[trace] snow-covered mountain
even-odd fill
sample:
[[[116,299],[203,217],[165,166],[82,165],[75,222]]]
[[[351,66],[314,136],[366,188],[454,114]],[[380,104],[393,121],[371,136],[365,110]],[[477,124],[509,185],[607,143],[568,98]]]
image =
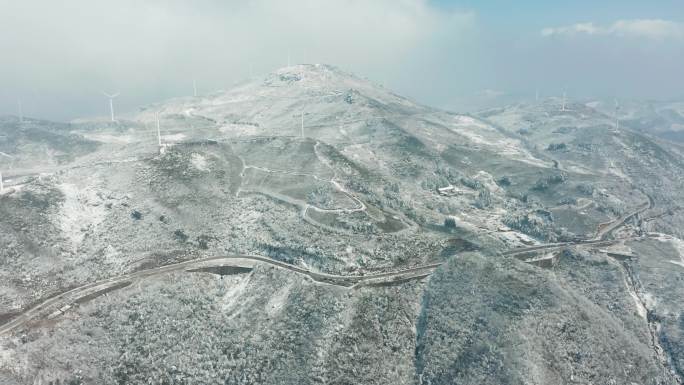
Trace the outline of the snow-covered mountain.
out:
[[[0,338],[0,379],[6,382],[144,383],[150,378],[182,383],[365,383],[372,384],[521,383],[629,383],[676,384],[682,373],[682,291],[684,158],[681,147],[614,123],[614,118],[596,105],[568,103],[565,109],[554,99],[487,110],[469,116],[423,106],[364,79],[327,65],[297,65],[210,95],[174,99],[150,105],[113,123],[83,119],[68,124],[9,118],[0,120],[0,150],[15,160],[1,164],[5,188],[0,195],[0,320],[18,324]],[[273,262],[214,270],[196,261],[219,256],[248,254]],[[382,274],[362,285],[359,280],[377,273]]]

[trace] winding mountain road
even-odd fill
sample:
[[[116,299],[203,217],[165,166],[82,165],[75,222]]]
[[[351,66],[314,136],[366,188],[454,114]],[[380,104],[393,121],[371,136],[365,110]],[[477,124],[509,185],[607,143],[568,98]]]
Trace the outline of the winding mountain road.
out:
[[[213,257],[182,262],[139,271],[83,285],[64,292],[50,298],[24,311],[14,318],[0,326],[0,336],[11,333],[25,326],[31,321],[40,317],[51,318],[54,314],[58,315],[83,298],[104,293],[111,289],[121,288],[134,281],[157,275],[183,270],[211,267],[233,266],[253,268],[257,264],[264,264],[273,266],[306,276],[318,283],[348,288],[353,288],[365,285],[383,285],[415,279],[421,279],[430,275],[441,263],[426,264],[398,271],[364,275],[340,275],[317,272],[266,257],[255,255],[231,255]],[[501,253],[513,256],[526,253],[557,249],[572,246],[600,246],[631,238],[611,240],[605,239],[611,232],[624,225],[627,220],[653,206],[653,201],[649,196],[649,201],[632,212],[624,215],[603,228],[597,235],[595,239],[583,241],[554,243],[517,248]]]
[[[108,289],[124,287],[128,283],[149,277],[182,270],[189,270],[198,268],[232,266],[253,268],[258,264],[270,265],[303,275],[318,283],[348,288],[353,288],[368,285],[388,284],[426,277],[442,263],[426,264],[398,271],[364,275],[339,275],[316,272],[266,257],[254,255],[232,255],[230,256],[220,256],[194,260],[143,270],[83,285],[66,291],[50,298],[27,309],[11,320],[0,326],[0,336],[11,333],[25,326],[34,319],[43,318],[51,318],[55,314],[61,314],[63,309],[68,309],[73,304],[86,297],[106,292]]]
[[[210,267],[236,266],[253,268],[258,264],[270,265],[306,276],[317,283],[349,288],[354,288],[366,285],[372,286],[393,284],[415,279],[421,279],[430,275],[441,263],[426,264],[398,271],[364,275],[338,275],[317,272],[266,257],[254,255],[231,255],[213,257],[181,262],[139,271],[90,283],[65,291],[43,301],[25,310],[14,318],[0,326],[0,336],[9,334],[24,327],[33,320],[58,316],[71,307],[74,303],[99,296],[111,290],[122,288],[135,281],[149,277],[176,271]],[[517,248],[502,253],[513,256],[526,253],[557,249],[572,246],[601,246],[622,240],[607,240],[611,233],[622,226],[631,218],[654,206],[653,199],[649,196],[648,202],[641,205],[635,210],[599,227],[595,239],[572,242],[565,242]],[[343,212],[366,211],[366,205],[335,180],[335,169],[318,154],[318,141],[314,147],[317,157],[333,171],[333,175],[329,180],[313,174],[284,170],[277,170],[248,164],[240,157],[243,166],[240,175],[243,179],[246,169],[253,169],[267,173],[277,173],[309,177],[319,181],[332,184],[335,189],[346,196],[355,203],[357,207],[325,209],[304,203],[303,213],[309,208],[326,212]]]
[[[609,223],[601,225],[597,231],[596,239],[604,240],[614,231],[618,228],[624,225],[628,220],[637,215],[645,211],[654,207],[654,202],[652,198],[648,195],[648,201],[641,205],[634,211],[626,214]]]

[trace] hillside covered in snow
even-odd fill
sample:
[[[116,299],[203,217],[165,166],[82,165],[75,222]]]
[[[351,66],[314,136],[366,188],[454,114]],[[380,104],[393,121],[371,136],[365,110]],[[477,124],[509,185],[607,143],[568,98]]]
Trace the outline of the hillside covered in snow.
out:
[[[8,117],[0,118],[0,167],[4,183],[0,201],[0,383],[146,383],[152,378],[164,383],[355,384],[492,384],[511,383],[680,384],[684,375],[684,194],[684,148],[626,120],[617,128],[614,117],[595,104],[569,103],[564,109],[555,98],[462,115],[424,106],[330,65],[296,65],[248,81],[226,91],[159,102],[111,122],[83,119],[66,123]]]

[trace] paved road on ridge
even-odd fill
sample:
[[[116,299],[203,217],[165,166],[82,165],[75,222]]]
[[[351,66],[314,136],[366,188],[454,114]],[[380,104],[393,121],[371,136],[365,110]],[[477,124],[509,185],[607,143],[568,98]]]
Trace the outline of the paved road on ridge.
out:
[[[429,274],[442,263],[427,264],[397,271],[373,274],[347,276],[315,272],[290,264],[266,257],[251,255],[234,255],[213,257],[182,262],[135,272],[87,284],[61,293],[31,307],[0,327],[0,335],[8,334],[22,327],[32,320],[41,316],[45,317],[76,302],[80,299],[98,293],[104,293],[107,289],[147,277],[186,269],[209,267],[234,266],[253,267],[257,264],[267,264],[307,276],[314,281],[319,283],[349,288],[366,284],[388,283],[423,278]]]

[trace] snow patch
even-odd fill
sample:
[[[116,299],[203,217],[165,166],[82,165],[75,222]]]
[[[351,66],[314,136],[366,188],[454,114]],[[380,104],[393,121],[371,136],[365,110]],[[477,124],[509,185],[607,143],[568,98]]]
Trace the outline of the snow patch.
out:
[[[289,284],[279,289],[276,293],[274,293],[267,303],[265,310],[269,316],[274,316],[280,312],[285,305],[291,289],[292,284]]]
[[[673,238],[669,240],[671,241],[674,247],[678,252],[680,259],[679,261],[674,260],[670,261],[671,263],[684,267],[684,241],[678,238]]]
[[[60,210],[53,219],[58,223],[63,235],[71,242],[75,249],[83,240],[86,232],[90,231],[95,228],[105,219],[106,213],[103,202],[94,189],[90,187],[81,187],[73,184],[63,183],[57,186],[62,192],[64,196],[64,201]]]
[[[525,150],[521,142],[515,139],[504,137],[492,127],[467,116],[457,116],[454,120],[454,124],[450,125],[450,130],[470,140],[476,145],[494,149],[495,152],[535,166],[549,168],[548,164],[534,157],[529,151]]]
[[[121,252],[111,245],[107,245],[107,246],[104,250],[104,264],[112,267],[116,271],[123,271],[126,263],[126,260]]]
[[[644,293],[643,296],[644,304],[647,308],[652,309],[656,308],[657,302],[656,298],[650,293]]]
[[[258,135],[262,133],[262,129],[258,126],[249,124],[232,123],[224,125],[218,127],[219,132],[233,136],[243,136]]]
[[[174,141],[176,142],[181,141],[186,138],[186,135],[181,133],[179,133],[175,134],[163,135],[162,138],[163,141]]]
[[[0,345],[0,362],[4,362],[5,363],[10,362],[11,359],[13,355],[13,352],[10,350],[5,349],[4,346]]]
[[[630,290],[629,293],[633,300],[634,301],[637,312],[641,318],[646,319],[647,319],[647,311],[646,309],[639,298],[636,293]]]
[[[246,290],[249,280],[249,275],[238,278],[237,283],[231,286],[225,293],[221,299],[221,309],[226,312],[231,310],[240,303],[239,299]]]
[[[671,242],[676,251],[678,252],[680,259],[679,261],[675,260],[670,260],[669,262],[676,265],[684,267],[684,241],[668,234],[658,233],[649,233],[650,238],[658,240],[660,242]]]
[[[133,143],[134,139],[131,135],[116,135],[101,133],[96,134],[94,133],[83,133],[82,135],[87,139],[105,143],[122,144],[126,144]]]
[[[454,123],[458,126],[472,126],[480,128],[491,131],[495,131],[493,128],[479,121],[472,117],[463,115],[459,115],[454,117]]]
[[[206,157],[200,154],[194,153],[193,153],[191,157],[191,163],[194,167],[200,171],[209,171],[209,169]]]

